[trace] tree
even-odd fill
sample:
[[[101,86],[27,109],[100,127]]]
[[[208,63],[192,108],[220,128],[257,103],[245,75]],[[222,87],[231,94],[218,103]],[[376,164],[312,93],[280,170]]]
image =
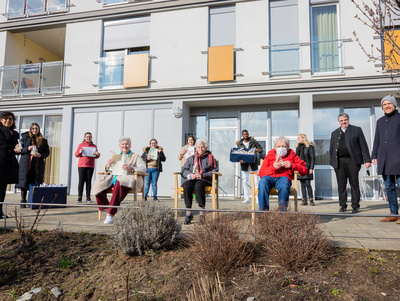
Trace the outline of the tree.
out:
[[[395,76],[400,75],[400,30],[396,29],[396,25],[400,25],[400,0],[368,0],[368,4],[363,0],[359,1],[353,0],[352,1],[362,14],[354,16],[366,26],[372,29],[376,35],[380,38],[381,42],[380,46],[378,46],[371,44],[371,49],[368,51],[362,44],[355,31],[353,33],[356,40],[370,61],[375,63],[380,62],[383,67],[383,71],[389,73],[394,83],[396,83],[396,79]]]

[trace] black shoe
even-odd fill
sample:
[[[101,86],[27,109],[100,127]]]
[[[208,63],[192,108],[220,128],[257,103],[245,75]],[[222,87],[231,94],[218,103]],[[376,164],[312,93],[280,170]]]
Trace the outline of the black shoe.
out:
[[[301,205],[304,206],[308,205],[307,200],[305,199],[303,199]]]
[[[86,203],[91,203],[92,201],[89,196],[86,200]]]
[[[347,208],[346,210],[346,207],[341,207],[339,210],[339,212],[346,212]]]
[[[153,198],[154,203],[155,202],[159,202],[158,198]]]
[[[200,215],[199,223],[202,224],[206,223],[205,222],[205,215]]]
[[[146,195],[144,199],[145,199],[146,202],[147,200],[147,196]]]
[[[7,216],[2,212],[0,212],[0,219],[7,218]]]
[[[82,198],[80,196],[76,202],[78,203],[82,203]]]
[[[314,200],[311,198],[310,197],[309,202],[310,206],[315,206]]]
[[[20,207],[21,208],[25,208],[28,206],[21,204]],[[28,202],[25,200],[21,200],[21,203],[26,203]]]
[[[352,213],[356,213],[360,212],[360,209],[358,208],[353,208],[352,211]]]
[[[191,222],[193,218],[193,216],[191,215],[187,216],[186,217],[184,223],[186,225],[191,224]]]

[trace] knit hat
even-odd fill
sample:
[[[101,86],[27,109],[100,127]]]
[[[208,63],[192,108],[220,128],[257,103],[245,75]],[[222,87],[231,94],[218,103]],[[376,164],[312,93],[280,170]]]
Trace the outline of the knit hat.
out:
[[[384,101],[389,101],[393,103],[396,108],[397,106],[397,102],[394,96],[392,95],[388,95],[384,97],[381,101],[381,106],[382,106]]]

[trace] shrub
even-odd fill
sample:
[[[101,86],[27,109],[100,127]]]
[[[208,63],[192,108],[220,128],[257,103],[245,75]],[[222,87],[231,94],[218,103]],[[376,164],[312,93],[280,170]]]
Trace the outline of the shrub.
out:
[[[242,214],[237,214],[227,214],[215,219],[208,218],[203,224],[199,223],[194,225],[188,236],[188,244],[191,248],[193,260],[201,270],[214,274],[218,273],[222,276],[232,268],[245,265],[252,259],[254,251],[254,246],[248,242],[253,231],[248,219],[244,219]]]
[[[270,211],[258,216],[256,223],[256,240],[260,247],[260,252],[266,256],[271,258],[276,263],[290,270],[299,270],[314,267],[321,266],[334,256],[333,247],[332,243],[326,236],[319,226],[319,217],[308,213],[283,213],[277,211]]]
[[[144,250],[155,250],[172,245],[176,236],[180,233],[181,225],[176,222],[174,218],[174,212],[170,209],[158,203],[153,202],[139,201],[134,206],[130,206],[119,209],[118,213],[115,219],[115,224],[113,238],[114,243],[117,248],[129,255],[133,255],[137,254],[142,255]]]

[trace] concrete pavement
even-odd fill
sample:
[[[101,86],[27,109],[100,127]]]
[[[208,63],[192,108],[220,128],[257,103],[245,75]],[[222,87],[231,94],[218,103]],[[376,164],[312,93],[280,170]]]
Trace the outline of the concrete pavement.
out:
[[[316,206],[299,206],[299,210],[321,214],[321,223],[328,237],[333,241],[336,246],[354,248],[400,250],[400,225],[395,223],[384,223],[379,221],[380,217],[367,216],[374,215],[386,216],[389,212],[387,201],[361,201],[361,212],[351,217],[351,210],[346,213],[338,213],[339,206],[337,200],[327,200],[315,201]],[[78,207],[56,208],[49,209],[39,224],[38,230],[54,230],[61,226],[63,231],[111,234],[113,226],[103,224],[105,213],[103,213],[101,222],[98,218],[98,212],[94,202],[88,205],[84,203]],[[220,209],[235,210],[251,210],[251,204],[242,204],[242,199],[220,198]],[[18,214],[22,212],[26,226],[31,224],[37,212],[28,208],[22,209],[10,203],[7,207],[7,213],[10,217],[16,207]],[[15,228],[15,221],[12,217],[5,220],[0,220],[0,227]],[[160,204],[174,209],[174,199],[160,197]],[[7,194],[5,202],[19,203],[20,194]],[[68,196],[67,204],[76,205],[77,196]],[[121,205],[133,204],[133,198],[130,194]],[[271,208],[276,207],[277,199],[271,199]],[[182,232],[188,231],[191,225],[183,225]],[[207,198],[207,209],[211,209],[211,198]],[[184,213],[180,211],[179,221],[183,223]],[[180,198],[179,208],[184,208],[183,199]],[[199,221],[196,213],[193,223]],[[290,200],[290,205],[293,206],[293,200]],[[347,205],[351,208],[350,201]],[[196,205],[192,209],[198,209]]]

